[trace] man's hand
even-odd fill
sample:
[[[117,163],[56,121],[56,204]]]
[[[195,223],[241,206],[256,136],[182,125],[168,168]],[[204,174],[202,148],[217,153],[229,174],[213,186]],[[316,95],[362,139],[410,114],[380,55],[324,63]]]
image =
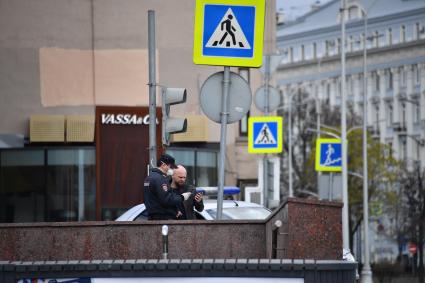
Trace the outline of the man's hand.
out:
[[[185,192],[187,193],[180,194],[183,196],[184,200],[186,200],[190,197],[191,193],[189,192]]]
[[[176,218],[179,218],[183,215],[181,211],[178,211],[176,215]]]
[[[201,202],[203,197],[201,193],[196,193],[195,197],[194,198],[196,202],[200,203]]]

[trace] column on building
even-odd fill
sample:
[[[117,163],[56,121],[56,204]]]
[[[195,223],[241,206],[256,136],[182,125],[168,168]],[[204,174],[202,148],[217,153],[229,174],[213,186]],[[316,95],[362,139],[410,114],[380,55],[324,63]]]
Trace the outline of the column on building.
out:
[[[397,68],[391,68],[391,72],[393,76],[393,86],[392,84],[393,92],[393,124],[398,126],[399,124],[400,126],[401,118],[400,120],[401,113],[400,109],[399,96],[399,69]]]
[[[337,83],[338,82],[337,78],[330,78],[328,81],[330,87],[329,104],[334,107],[335,105],[336,107],[336,101]]]
[[[367,72],[369,73],[366,73],[367,78],[366,82],[367,82],[366,88],[367,102],[367,110],[366,108],[367,114],[367,126],[372,126],[373,124],[373,112],[374,106],[372,102],[373,88],[373,83],[372,72]]]
[[[405,106],[405,117],[404,117],[406,125],[406,129],[407,135],[411,135],[414,132],[413,123],[414,104],[412,103],[411,96],[413,92],[413,78],[412,65],[407,65],[402,68],[406,75],[406,97],[408,100],[404,102]],[[410,160],[417,160],[416,151],[417,146],[416,141],[412,138],[407,137],[407,158]]]
[[[424,126],[425,128],[425,63],[422,63],[418,64],[418,72],[420,72],[420,81],[419,79],[420,85],[420,119],[423,127]]]
[[[392,68],[388,71],[392,73],[392,90],[393,96],[390,103],[392,103],[393,119],[392,125],[389,126],[393,128],[393,129],[399,127],[400,125],[400,108],[398,96],[399,84],[399,69],[397,68]],[[400,150],[400,140],[398,137],[398,132],[394,131],[393,131],[393,141],[394,157],[398,159],[402,156]],[[388,77],[387,75],[387,79],[389,79]]]
[[[379,103],[379,115],[378,126],[377,124],[380,134],[380,141],[381,143],[385,143],[386,130],[386,120],[385,122],[386,116],[386,110],[387,112],[386,106],[385,99],[384,99],[386,95],[385,78],[385,71],[383,70],[377,70],[377,75],[379,76],[380,80],[380,93],[379,98],[380,96]]]
[[[352,75],[351,78],[353,80],[354,84],[353,91],[353,95],[354,109],[355,113],[360,113],[361,110],[358,102],[362,100],[361,93],[362,85],[360,81],[361,76],[357,73]]]
[[[420,76],[419,80],[420,84],[420,118],[421,130],[421,134],[420,138],[423,144],[425,143],[425,63],[422,63],[418,64],[418,71],[420,72]],[[421,167],[425,169],[425,145],[421,145],[420,152]]]
[[[322,102],[324,96],[323,93],[323,81],[321,80],[317,80],[315,81],[314,82],[315,88],[315,92],[314,94],[319,101]]]

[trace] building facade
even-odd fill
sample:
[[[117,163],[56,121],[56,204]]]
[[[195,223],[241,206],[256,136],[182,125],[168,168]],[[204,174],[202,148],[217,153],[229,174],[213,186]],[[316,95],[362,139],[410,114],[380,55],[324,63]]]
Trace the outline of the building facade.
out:
[[[346,81],[347,105],[361,118],[363,111],[363,96],[367,96],[368,129],[374,138],[390,146],[390,154],[400,160],[405,161],[408,165],[425,167],[425,2],[419,1],[388,0],[390,1],[348,1],[346,13]],[[282,60],[275,76],[278,86],[282,92],[286,106],[290,95],[297,92],[306,94],[322,102],[338,108],[341,103],[341,48],[340,1],[334,0],[292,22],[277,25],[277,47],[282,55]],[[395,217],[381,215],[372,219],[370,225],[372,253],[372,261],[394,261],[399,253],[399,247],[397,242]],[[363,90],[363,48],[367,50],[366,94]],[[364,33],[365,15],[367,13],[367,34]]]
[[[192,59],[195,1],[187,0],[160,1],[68,0],[50,1],[0,0],[0,156],[0,222],[60,221],[65,220],[92,220],[96,219],[93,207],[101,189],[96,186],[96,169],[95,117],[96,107],[148,107],[148,10],[155,10],[156,20],[157,106],[161,101],[160,86],[187,88],[187,102],[171,108],[172,115],[188,117],[188,132],[174,136],[170,147],[164,149],[175,155],[177,162],[188,167],[190,183],[199,186],[217,186],[220,125],[207,119],[199,106],[199,93],[204,81],[215,72],[222,71],[221,67],[194,65]],[[247,150],[247,125],[245,120],[229,125],[227,141],[226,185],[239,185],[256,183],[257,175],[256,157],[249,156]],[[272,50],[275,42],[275,1],[266,1],[265,52]],[[233,72],[240,73],[249,83],[253,92],[262,84],[262,75],[257,69],[231,68]],[[125,188],[117,185],[119,190],[126,194]],[[127,207],[115,208],[125,210],[134,203],[129,203]],[[147,168],[137,168],[140,172],[145,172]],[[256,110],[251,109],[250,114],[255,116]],[[242,169],[240,163],[246,164]]]

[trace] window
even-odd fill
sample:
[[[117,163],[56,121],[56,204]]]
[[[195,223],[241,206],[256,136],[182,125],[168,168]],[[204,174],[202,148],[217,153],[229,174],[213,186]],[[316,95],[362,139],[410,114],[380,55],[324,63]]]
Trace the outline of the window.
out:
[[[380,79],[378,74],[376,73],[378,72],[373,72],[372,74],[373,90],[375,91],[379,91],[380,89]]]
[[[349,95],[353,95],[354,93],[354,82],[355,82],[353,77],[352,76],[350,77],[348,83],[349,81]]]
[[[402,25],[400,29],[400,43],[404,43],[406,40],[406,29],[404,25]]]
[[[401,34],[400,29],[393,29],[392,38],[392,42],[393,44],[397,44],[400,43],[400,36]]]
[[[188,148],[170,148],[166,152],[170,154],[175,158],[177,163],[182,164],[187,170],[187,183],[197,186],[217,186],[218,172],[218,150],[210,149]]]
[[[416,85],[420,85],[420,71],[418,67],[418,65],[414,65],[412,70],[413,74],[413,83],[414,87]]]
[[[96,192],[95,185],[95,153],[93,149],[49,149],[47,152],[46,196],[47,210],[47,221],[75,221],[91,219],[95,219],[95,205],[89,200],[94,200]]]
[[[315,41],[312,46],[313,50],[312,48],[312,53],[313,59],[316,59],[318,57],[317,52],[317,44]]]
[[[386,86],[387,90],[392,90],[393,88],[393,75],[391,70],[387,70],[386,73]]]
[[[420,23],[415,23],[414,28],[414,39],[417,40],[419,39],[420,35]]]
[[[401,119],[402,117],[401,125],[402,129],[406,129],[406,104],[404,103],[401,104],[402,108],[402,115]]]
[[[379,47],[379,32],[377,31],[375,31],[373,35],[373,47],[375,48]]]
[[[303,45],[301,45],[300,50],[300,60],[302,61],[306,59],[305,56],[305,46]]]
[[[326,98],[325,98],[327,102],[328,104],[330,100],[331,91],[331,87],[330,82],[327,82],[326,85]]]
[[[388,151],[389,157],[393,157],[393,143],[391,142],[388,143],[388,147],[389,153]]]
[[[348,8],[348,20],[355,20],[359,18],[360,16],[360,11],[358,7],[359,6],[354,5]]]
[[[392,45],[393,41],[392,36],[392,30],[390,27],[387,32],[387,43],[388,45]]]
[[[407,150],[406,141],[406,137],[404,136],[400,138],[400,159],[402,160],[406,160],[407,156]]]
[[[387,104],[386,115],[386,119],[387,127],[392,127],[393,121],[393,108],[391,104],[389,103]]]
[[[413,123],[416,124],[420,122],[420,105],[419,101],[415,101],[417,102],[413,104]]]
[[[295,47],[294,49],[293,58],[294,62],[297,62],[301,60],[301,47],[297,46],[299,47]]]
[[[95,220],[96,179],[95,174],[95,147],[73,148],[26,149],[0,150],[0,222],[6,223],[27,222],[61,221]]]
[[[375,118],[376,130],[379,130],[379,107],[377,104],[375,107]]]
[[[400,81],[399,80],[400,86],[405,87],[407,84],[407,71],[403,68],[401,68],[399,73],[399,77]]]

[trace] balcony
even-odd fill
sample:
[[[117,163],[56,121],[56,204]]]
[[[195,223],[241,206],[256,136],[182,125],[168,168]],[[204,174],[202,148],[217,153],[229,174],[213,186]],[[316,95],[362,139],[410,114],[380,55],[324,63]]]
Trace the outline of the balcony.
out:
[[[411,95],[410,93],[410,98],[415,100],[420,98],[421,85],[420,84],[415,84],[413,87]]]
[[[394,91],[391,87],[391,89],[386,89],[385,96],[385,100],[389,100],[393,99],[394,95]]]
[[[404,84],[404,86],[400,86],[399,89],[398,95],[401,97],[407,97],[407,88]]]
[[[403,123],[397,122],[392,124],[392,129],[393,127],[394,132],[400,135],[406,135],[407,133],[407,128],[405,123]]]
[[[380,101],[380,91],[378,90],[374,90],[372,93],[372,95],[370,99],[371,103],[376,104],[378,104]]]

